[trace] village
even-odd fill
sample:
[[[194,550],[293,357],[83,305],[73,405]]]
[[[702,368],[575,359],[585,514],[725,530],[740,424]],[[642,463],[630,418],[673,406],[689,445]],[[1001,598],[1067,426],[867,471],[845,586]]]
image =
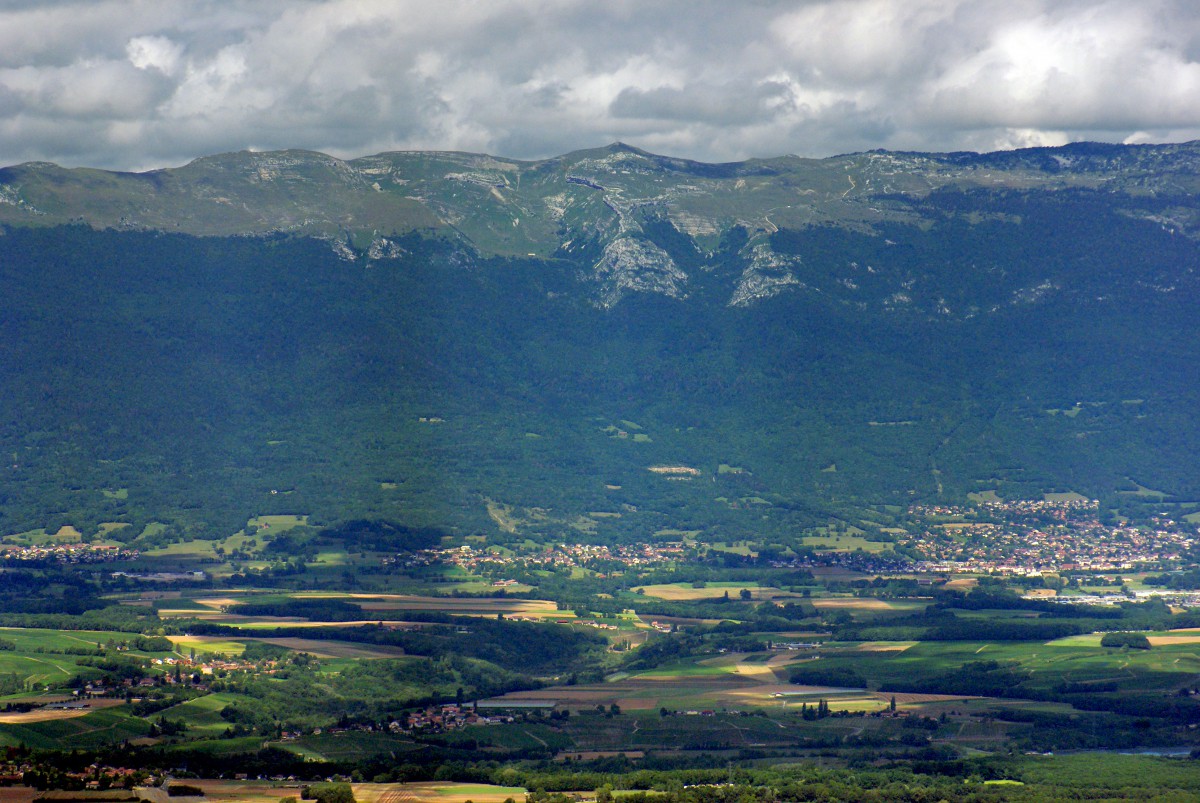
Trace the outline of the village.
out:
[[[945,506],[912,508],[912,514],[923,519],[917,532],[898,536],[898,545],[918,559],[915,569],[926,572],[971,573],[1026,576],[1049,572],[1099,572],[1121,570],[1159,570],[1173,568],[1197,545],[1197,527],[1167,518],[1155,518],[1153,528],[1101,523],[1097,500],[1072,500],[1059,502],[1027,501],[1004,503],[984,503],[974,508]]]
[[[1196,525],[1164,517],[1154,518],[1150,527],[1101,522],[1097,500],[1069,499],[1056,501],[1022,500],[1007,502],[982,502],[971,505],[916,505],[909,509],[910,524],[892,531],[895,550],[881,554],[855,551],[835,551],[770,560],[774,568],[811,568],[837,566],[863,571],[915,571],[923,573],[956,573],[1033,576],[1046,572],[1093,572],[1171,569],[1188,560],[1190,551],[1200,545]],[[438,565],[456,566],[466,572],[496,576],[508,571],[589,569],[600,574],[667,565],[699,557],[693,544],[676,541],[612,546],[563,542],[521,554],[466,545],[401,554],[384,559],[385,564],[408,568]],[[495,580],[497,589],[515,585],[515,580]]]
[[[602,572],[635,568],[650,568],[686,559],[690,550],[683,542],[640,543],[613,546],[559,543],[525,554],[499,553],[466,545],[440,549],[425,549],[384,559],[384,564],[410,568],[437,565],[455,566],[469,573],[478,573],[485,570],[522,569],[586,568]]]
[[[139,551],[109,544],[73,543],[52,544],[23,546],[19,545],[8,545],[0,546],[0,561],[25,563],[34,562],[53,562],[67,564],[80,564],[135,560],[139,558]]]

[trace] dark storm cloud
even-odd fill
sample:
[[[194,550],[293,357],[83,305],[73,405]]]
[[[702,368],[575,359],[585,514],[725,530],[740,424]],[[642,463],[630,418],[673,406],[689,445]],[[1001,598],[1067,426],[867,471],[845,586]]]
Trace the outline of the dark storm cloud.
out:
[[[305,147],[345,157],[398,148],[464,149],[531,159],[619,139],[656,151],[710,161],[791,153],[821,155],[868,148],[987,149],[1088,139],[1153,141],[1200,137],[1200,12],[1193,0],[816,0],[784,2],[513,0],[423,2],[384,0],[16,1],[0,5],[0,164],[36,159],[127,169],[183,163],[196,155],[245,148]]]

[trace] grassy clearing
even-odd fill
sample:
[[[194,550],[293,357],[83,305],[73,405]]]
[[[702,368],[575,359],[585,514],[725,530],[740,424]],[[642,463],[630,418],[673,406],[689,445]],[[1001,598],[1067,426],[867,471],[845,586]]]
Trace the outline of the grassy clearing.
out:
[[[257,527],[262,534],[275,534],[299,527],[308,525],[308,515],[265,515],[250,519],[247,525]]]
[[[180,653],[187,653],[194,649],[199,657],[219,654],[234,656],[239,655],[245,650],[245,642],[219,637],[181,635],[168,637],[176,646],[176,651]]]
[[[211,557],[216,555],[216,548],[222,542],[203,540],[193,540],[191,541],[177,542],[155,549],[142,551],[144,556],[151,557]]]
[[[851,534],[844,535],[810,535],[804,537],[804,545],[825,552],[851,552],[858,550],[870,553],[880,553],[892,545],[888,543],[869,541],[859,536]]]
[[[197,698],[166,709],[160,713],[164,718],[174,721],[181,721],[187,725],[189,736],[215,736],[221,734],[230,726],[229,722],[222,718],[220,712],[228,705],[239,703],[251,707],[255,706],[254,700],[236,694],[218,693]]]
[[[8,535],[3,538],[3,542],[8,543],[17,544],[23,546],[42,545],[49,543],[50,539],[45,530],[41,528]]]
[[[1066,637],[1046,642],[1046,646],[1065,647],[1092,647],[1099,648],[1102,634],[1098,633],[1092,633]]]
[[[1087,496],[1071,491],[1060,493],[1047,493],[1043,494],[1044,501],[1051,503],[1083,502],[1088,500]]]

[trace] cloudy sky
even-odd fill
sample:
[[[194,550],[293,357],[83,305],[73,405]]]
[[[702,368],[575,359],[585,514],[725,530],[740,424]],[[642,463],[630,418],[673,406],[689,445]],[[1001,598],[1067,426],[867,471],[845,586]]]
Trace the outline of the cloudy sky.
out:
[[[787,154],[822,156],[864,149],[988,150],[1080,140],[1159,142],[1200,138],[1200,2],[1193,0],[466,0],[0,0],[0,165],[37,159],[123,170],[179,165],[199,155],[242,149],[311,148],[346,158],[395,149],[456,149],[533,159],[621,140],[652,151],[708,161]]]

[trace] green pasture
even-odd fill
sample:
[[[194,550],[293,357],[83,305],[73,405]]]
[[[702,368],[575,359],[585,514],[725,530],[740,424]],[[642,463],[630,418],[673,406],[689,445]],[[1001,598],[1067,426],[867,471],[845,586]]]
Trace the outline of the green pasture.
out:
[[[633,673],[630,677],[634,678],[655,679],[683,679],[693,677],[713,677],[733,674],[735,670],[732,664],[723,665],[719,664],[684,662],[641,672]]]
[[[246,736],[233,738],[204,738],[167,745],[162,748],[166,753],[179,752],[197,752],[204,753],[210,756],[242,756],[255,752],[261,748],[263,744],[262,736]]]
[[[230,693],[215,693],[193,699],[165,709],[152,717],[156,719],[159,715],[168,720],[183,722],[187,727],[186,735],[190,738],[221,734],[231,724],[220,716],[220,711],[229,705],[237,703],[253,708],[257,703],[252,698]]]
[[[1084,502],[1088,500],[1088,497],[1073,491],[1058,493],[1047,493],[1043,494],[1044,501],[1051,503]]]
[[[102,646],[110,640],[129,641],[137,638],[136,634],[101,631],[88,631],[16,628],[12,627],[0,627],[0,638],[14,642],[16,649],[12,652],[31,652],[39,649],[48,652],[59,652],[74,648],[96,648],[98,644]],[[6,652],[0,652],[1,657]]]
[[[818,551],[833,552],[851,552],[858,550],[870,553],[877,553],[889,548],[892,544],[875,541],[869,541],[859,535],[847,534],[827,535],[806,535],[803,540],[803,545],[813,548]]]
[[[206,540],[192,540],[190,541],[176,542],[155,549],[143,550],[142,555],[148,557],[212,557],[216,555],[216,548],[223,542]]]
[[[40,528],[32,530],[6,535],[0,541],[23,546],[27,546],[44,545],[49,543],[53,540],[53,536],[47,534],[46,530]]]
[[[257,535],[272,535],[302,526],[306,526],[308,522],[308,515],[264,515],[252,518],[248,521],[248,525],[257,527],[260,531]]]
[[[176,646],[175,652],[179,654],[188,654],[194,649],[198,656],[208,656],[218,654],[232,656],[240,655],[245,650],[245,642],[226,638],[197,636],[175,636],[170,638]]]
[[[78,664],[66,657],[55,655],[26,655],[3,650],[0,654],[0,674],[18,676],[27,686],[36,687],[64,682],[82,671]]]
[[[94,650],[99,646],[104,648],[110,641],[125,642],[138,638],[136,634],[96,631],[63,631],[44,629],[9,628],[0,628],[0,638],[14,643],[16,649],[0,651],[0,674],[14,674],[23,679],[27,685],[36,686],[61,683],[81,674],[87,677],[97,676],[97,669],[79,664],[85,657],[70,654],[66,651],[83,649]],[[157,654],[130,649],[122,652],[126,655],[152,657]]]

